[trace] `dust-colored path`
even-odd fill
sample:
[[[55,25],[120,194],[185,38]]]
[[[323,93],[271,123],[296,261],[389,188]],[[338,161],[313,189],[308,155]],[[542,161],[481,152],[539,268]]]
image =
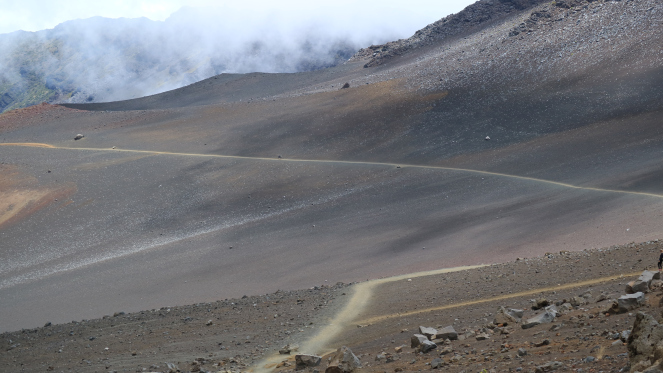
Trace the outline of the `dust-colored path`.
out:
[[[263,161],[308,163],[362,165],[386,166],[391,167],[430,169],[463,172],[474,174],[501,177],[525,181],[529,181],[568,188],[591,191],[635,195],[658,198],[663,198],[663,194],[650,193],[580,186],[566,183],[536,178],[479,170],[439,166],[392,163],[386,162],[346,161],[338,160],[318,160],[287,158],[279,158],[257,157],[239,156],[212,154],[186,153],[160,151],[108,148],[68,147],[37,143],[0,143],[0,146],[13,146],[36,147],[52,149],[87,151],[102,151],[121,152],[188,157],[235,159]]]
[[[543,292],[558,291],[602,283],[626,277],[637,276],[642,272],[636,272],[593,279],[524,291],[520,292],[456,303],[423,309],[384,315],[360,320],[355,319],[369,306],[369,301],[376,287],[383,284],[413,278],[467,270],[486,266],[469,266],[414,273],[369,281],[358,284],[354,287],[354,292],[352,297],[347,303],[330,321],[328,325],[307,340],[300,343],[302,353],[323,355],[332,351],[328,343],[347,328],[355,325],[372,324],[392,319],[435,311],[444,310],[532,295]],[[256,373],[263,373],[270,372],[285,356],[274,354],[257,363],[253,370]]]

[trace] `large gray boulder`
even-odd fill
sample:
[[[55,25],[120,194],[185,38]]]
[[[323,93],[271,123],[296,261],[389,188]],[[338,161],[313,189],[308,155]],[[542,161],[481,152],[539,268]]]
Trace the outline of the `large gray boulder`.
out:
[[[435,328],[429,327],[420,326],[419,328],[420,334],[424,335],[430,340],[435,339],[438,332]]]
[[[437,335],[436,338],[438,339],[442,339],[457,340],[458,338],[458,334],[453,327],[454,326],[447,326],[437,331]]]
[[[640,292],[636,292],[638,293],[625,295],[620,297],[617,301],[618,309],[618,313],[624,313],[640,307],[645,304],[645,298],[644,293]]]
[[[649,292],[651,283],[657,273],[657,272],[650,271],[644,270],[637,280],[629,282],[626,287],[626,292],[630,294],[641,292],[645,293]]]
[[[428,341],[428,339],[425,335],[421,334],[414,334],[411,338],[411,348],[416,348],[422,344],[426,341]]]
[[[546,310],[545,312],[531,318],[530,318],[523,322],[522,327],[523,329],[527,329],[541,324],[548,323],[552,323],[555,318],[555,314]]]
[[[642,312],[638,312],[630,335],[627,340],[627,346],[631,368],[630,372],[643,371],[650,371],[650,369],[661,369],[661,363],[663,356],[663,327],[651,316]]]
[[[339,348],[333,357],[328,367],[326,368],[325,373],[349,373],[353,372],[356,368],[361,368],[361,363],[359,359],[355,356],[349,348],[344,346]]]

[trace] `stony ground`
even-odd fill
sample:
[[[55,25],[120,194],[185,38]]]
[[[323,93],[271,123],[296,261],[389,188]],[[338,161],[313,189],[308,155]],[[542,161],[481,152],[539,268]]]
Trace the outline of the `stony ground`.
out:
[[[642,270],[653,267],[663,243],[657,241],[579,252],[565,252],[446,274],[410,278],[378,285],[370,296],[369,302],[320,354],[347,344],[361,360],[364,372],[391,372],[431,370],[431,363],[448,372],[513,371],[534,372],[538,366],[557,361],[561,363],[559,371],[596,372],[618,372],[628,364],[628,356],[622,333],[631,329],[636,311],[620,314],[606,313],[612,301],[624,293],[626,283]],[[277,351],[288,344],[293,350],[290,355],[280,355],[279,364],[268,365],[266,370],[295,371],[294,356],[324,326],[330,324],[352,294],[355,285],[336,284],[309,289],[125,314],[121,312],[94,320],[85,320],[1,334],[0,368],[6,372],[84,372],[201,371],[256,371],[266,368],[258,362],[267,356],[279,356]],[[523,330],[519,324],[497,327],[492,324],[498,306],[525,309],[525,319],[539,313],[531,309],[534,300],[543,299],[559,304],[573,299],[579,304],[550,323]],[[410,339],[420,326],[442,327],[452,325],[461,338],[424,354],[410,348]],[[663,294],[659,288],[647,294],[647,305],[641,309],[657,317],[661,316],[659,302]]]

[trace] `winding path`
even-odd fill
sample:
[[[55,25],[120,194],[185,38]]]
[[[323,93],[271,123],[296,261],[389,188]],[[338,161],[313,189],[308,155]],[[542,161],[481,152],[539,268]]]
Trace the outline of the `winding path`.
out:
[[[0,146],[36,147],[40,148],[81,151],[98,151],[121,152],[140,154],[163,155],[189,157],[232,159],[280,162],[335,164],[358,165],[369,165],[389,167],[410,168],[429,169],[462,172],[479,175],[494,176],[558,186],[566,188],[600,192],[614,193],[659,198],[663,198],[663,194],[630,191],[581,186],[544,179],[501,173],[471,169],[440,166],[408,164],[384,162],[350,161],[336,160],[319,160],[288,158],[255,157],[212,154],[188,153],[147,150],[111,148],[71,147],[58,146],[42,143],[0,143]]]

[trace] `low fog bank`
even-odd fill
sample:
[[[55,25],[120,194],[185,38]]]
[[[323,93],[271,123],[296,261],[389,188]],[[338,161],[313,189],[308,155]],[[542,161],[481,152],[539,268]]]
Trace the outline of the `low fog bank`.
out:
[[[183,8],[162,22],[141,18],[125,18],[113,19],[98,17],[64,22],[53,29],[34,32],[21,31],[0,35],[0,112],[42,102],[69,103],[115,101],[153,94],[180,87],[222,73],[275,72],[295,72],[315,70],[343,63],[360,48],[409,36],[423,26],[414,14],[395,14],[381,18],[378,13],[344,14],[337,11],[321,9],[316,16],[307,17],[282,11],[247,11],[224,8]]]

